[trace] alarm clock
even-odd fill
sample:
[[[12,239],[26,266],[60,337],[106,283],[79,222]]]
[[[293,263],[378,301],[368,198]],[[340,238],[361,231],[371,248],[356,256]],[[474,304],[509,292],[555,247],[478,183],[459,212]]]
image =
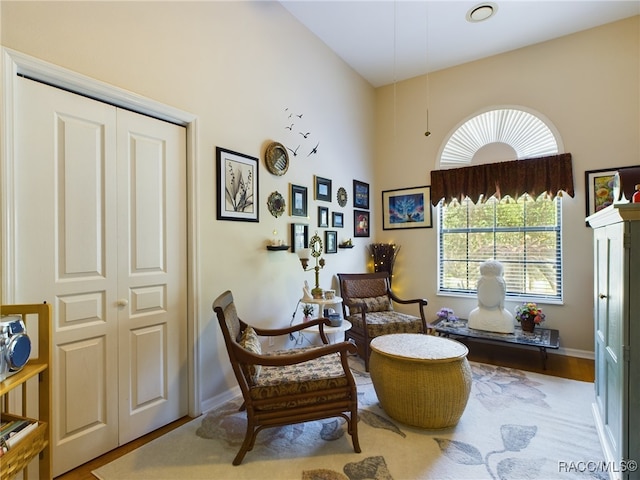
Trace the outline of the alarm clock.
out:
[[[31,341],[27,334],[24,322],[20,316],[4,316],[0,318],[0,381],[5,379],[9,375],[13,374],[21,370],[27,362],[31,353]]]

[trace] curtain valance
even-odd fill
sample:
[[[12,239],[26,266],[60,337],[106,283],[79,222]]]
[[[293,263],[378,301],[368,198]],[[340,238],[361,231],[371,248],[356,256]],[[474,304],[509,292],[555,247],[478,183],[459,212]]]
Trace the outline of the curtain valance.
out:
[[[444,170],[431,171],[431,192],[432,202],[435,207],[444,197],[446,203],[455,198],[461,200],[466,196],[476,203],[481,197],[485,199],[495,195],[499,198],[508,195],[516,199],[526,192],[534,198],[546,191],[552,197],[563,191],[573,198],[574,194],[571,154],[566,153],[557,155],[495,163]]]

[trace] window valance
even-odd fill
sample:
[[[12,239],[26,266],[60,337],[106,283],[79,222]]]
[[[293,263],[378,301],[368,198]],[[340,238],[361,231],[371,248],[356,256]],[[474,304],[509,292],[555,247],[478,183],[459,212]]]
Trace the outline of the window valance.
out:
[[[481,198],[488,198],[495,194],[498,198],[508,195],[516,199],[526,192],[534,197],[546,192],[552,197],[563,191],[573,198],[574,194],[571,154],[565,153],[556,155],[473,166],[444,170],[436,170],[431,172],[431,192],[432,202],[435,207],[444,198],[446,203],[455,198],[461,200],[467,196],[476,203]]]

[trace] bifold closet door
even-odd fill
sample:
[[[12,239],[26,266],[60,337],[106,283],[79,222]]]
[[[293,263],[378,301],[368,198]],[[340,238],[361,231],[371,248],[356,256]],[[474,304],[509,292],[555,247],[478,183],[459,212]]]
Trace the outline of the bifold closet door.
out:
[[[186,361],[186,149],[184,128],[118,108],[20,77],[16,97],[14,188],[15,297],[20,302],[47,301],[53,305],[53,449],[54,475],[58,475],[187,413]]]

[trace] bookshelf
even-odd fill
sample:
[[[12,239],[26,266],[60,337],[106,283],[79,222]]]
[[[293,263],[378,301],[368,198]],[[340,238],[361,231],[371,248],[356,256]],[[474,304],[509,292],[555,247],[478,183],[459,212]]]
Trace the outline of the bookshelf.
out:
[[[27,316],[38,315],[38,358],[33,358],[28,361],[24,368],[0,382],[0,408],[2,418],[23,418],[6,413],[8,408],[8,393],[16,388],[22,388],[22,411],[24,416],[27,406],[27,381],[33,378],[38,377],[38,419],[31,419],[38,422],[38,426],[18,442],[0,458],[0,480],[10,480],[21,471],[25,470],[27,466],[35,457],[39,456],[38,468],[39,478],[43,480],[52,478],[51,439],[51,427],[50,429],[52,392],[50,367],[51,361],[51,307],[47,304],[26,304],[22,305],[1,305],[0,310],[3,315],[21,315],[26,322]],[[24,479],[32,478],[27,470],[23,474]]]

